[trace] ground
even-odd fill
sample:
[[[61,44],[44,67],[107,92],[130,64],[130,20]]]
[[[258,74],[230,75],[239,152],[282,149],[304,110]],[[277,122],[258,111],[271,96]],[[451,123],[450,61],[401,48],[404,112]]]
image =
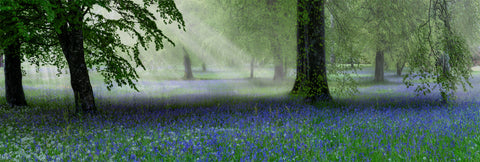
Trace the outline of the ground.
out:
[[[392,72],[386,73],[387,82],[377,85],[371,84],[369,80],[373,80],[371,69],[365,68],[361,73],[360,93],[351,98],[336,97],[336,102],[309,105],[295,98],[289,98],[285,95],[291,87],[292,79],[281,82],[274,82],[268,78],[252,79],[215,79],[213,73],[201,74],[196,76],[209,75],[210,79],[189,81],[177,80],[155,80],[166,73],[147,74],[151,77],[138,82],[141,92],[135,92],[127,88],[117,88],[108,92],[98,75],[92,75],[94,89],[100,111],[99,115],[72,118],[66,113],[67,109],[73,107],[73,103],[67,77],[56,78],[30,74],[25,77],[26,96],[31,108],[16,108],[0,107],[0,160],[47,161],[258,161],[381,161],[389,160],[396,161],[476,161],[480,160],[480,137],[480,111],[479,102],[476,98],[480,88],[476,87],[467,92],[456,93],[462,99],[453,105],[444,105],[436,104],[438,94],[421,97],[416,97],[411,89],[406,89],[401,82],[401,77],[394,76]],[[478,72],[471,81],[473,85],[479,85]],[[217,72],[224,76],[233,74]]]

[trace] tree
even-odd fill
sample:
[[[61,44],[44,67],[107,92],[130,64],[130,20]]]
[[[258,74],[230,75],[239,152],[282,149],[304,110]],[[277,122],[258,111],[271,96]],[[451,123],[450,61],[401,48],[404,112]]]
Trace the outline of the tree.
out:
[[[254,77],[254,73],[255,63],[255,59],[253,56],[250,63],[250,79],[253,79]]]
[[[93,93],[89,78],[87,67],[98,66],[106,68],[96,68],[104,76],[109,90],[113,85],[112,80],[116,82],[119,86],[128,85],[132,88],[136,89],[134,82],[138,77],[135,68],[124,58],[117,53],[117,49],[132,58],[137,67],[141,67],[145,69],[139,57],[139,47],[147,48],[150,42],[154,43],[156,50],[163,48],[163,40],[166,40],[173,44],[171,40],[162,33],[155,21],[159,18],[163,19],[164,24],[179,23],[178,28],[181,29],[184,25],[181,13],[177,9],[173,0],[156,1],[152,0],[144,0],[140,2],[135,2],[131,0],[117,1],[80,1],[50,0],[51,4],[54,5],[55,17],[52,24],[57,31],[59,41],[68,64],[71,75],[71,83],[75,98],[76,112],[86,112],[91,113],[96,111]],[[131,37],[137,41],[133,46],[129,46],[122,43],[116,31],[123,31],[129,33]],[[119,15],[119,19],[110,19],[101,14],[91,11],[95,7],[99,7]],[[158,14],[157,16],[148,9],[153,6]],[[83,46],[87,44],[87,49]]]
[[[21,43],[18,29],[19,22],[15,12],[6,12],[1,9],[1,23],[4,25],[2,29],[2,38],[9,38],[8,41],[3,41],[1,47],[6,47],[3,49],[5,57],[5,65],[4,69],[5,81],[6,99],[8,104],[12,106],[27,106],[23,89],[22,81],[21,62],[21,55],[20,51],[21,47]]]
[[[194,79],[191,65],[191,61],[190,56],[186,49],[184,48],[186,47],[183,47],[184,55],[184,67],[185,73],[184,78],[188,80],[190,80]]]
[[[277,17],[278,16],[269,16],[270,20],[271,18],[272,25],[270,29],[271,33],[270,31],[271,36],[273,39],[270,43],[272,52],[274,57],[274,80],[279,80],[284,79],[285,75],[285,73],[283,65],[283,57],[280,52],[279,33],[277,28],[275,27],[279,25],[279,21]],[[266,3],[267,3],[268,13],[276,13],[277,9],[278,1],[276,0],[267,0]]]
[[[293,88],[292,89],[291,94],[302,94],[306,92],[307,90],[307,78],[308,80],[307,73],[308,69],[307,62],[308,64],[307,56],[309,51],[308,48],[308,38],[309,38],[307,34],[307,24],[304,20],[303,22],[304,17],[302,16],[307,15],[306,17],[308,17],[308,11],[304,10],[306,5],[304,0],[297,0],[297,54],[296,77]]]
[[[341,95],[350,96],[358,92],[357,87],[358,83],[355,79],[355,73],[362,67],[353,65],[355,64],[366,63],[362,53],[369,43],[366,41],[365,33],[366,29],[363,29],[365,25],[365,21],[361,17],[365,14],[361,13],[363,1],[353,0],[346,0],[344,1],[325,1],[326,12],[330,21],[326,21],[326,26],[330,26],[324,30],[326,30],[326,46],[330,48],[326,48],[327,54],[330,54],[330,58],[335,58],[335,62],[327,63],[327,71],[329,83],[334,82],[337,86],[330,88],[331,92]],[[350,66],[346,66],[345,64],[350,64]]]
[[[21,44],[19,38],[15,38],[13,42],[5,48],[4,52],[5,58],[5,65],[4,69],[5,81],[6,99],[8,104],[12,106],[26,106],[27,104],[24,93],[23,88],[22,82],[21,61],[21,56],[20,50]],[[15,32],[10,34],[16,34]]]
[[[395,1],[385,0],[387,1],[365,1],[365,15],[368,23],[368,30],[372,40],[373,46],[375,53],[375,70],[374,81],[379,82],[384,81],[384,77],[385,53],[391,48],[392,42],[395,37],[394,32],[396,19],[395,14],[402,11],[399,11],[398,9],[401,2]]]
[[[258,0],[254,1],[236,0],[231,0],[227,1],[221,0],[207,0],[210,6],[216,6],[211,9],[216,11],[214,12],[223,14],[209,14],[202,20],[207,21],[216,20],[210,23],[212,27],[216,27],[223,35],[231,40],[241,50],[240,54],[249,54],[249,60],[251,77],[254,70],[261,60],[265,60],[269,63],[273,63],[274,69],[274,80],[279,80],[285,78],[286,65],[294,63],[287,60],[294,57],[294,48],[293,43],[295,40],[294,32],[295,16],[295,6],[294,8],[295,1],[285,0]]]
[[[405,62],[404,57],[405,59],[405,51],[403,51],[405,41],[408,40],[412,33],[416,28],[417,14],[420,15],[422,13],[417,13],[416,1],[396,1],[392,0],[376,1],[357,1],[359,7],[354,11],[354,15],[350,15],[350,19],[346,26],[352,26],[351,24],[362,24],[355,29],[357,33],[360,31],[365,31],[362,38],[367,39],[372,41],[363,41],[368,43],[369,50],[373,51],[374,73],[374,82],[380,82],[384,81],[384,70],[389,67],[384,65],[389,64],[399,65],[397,69],[403,69]],[[334,15],[338,15],[338,11],[333,10]],[[387,60],[386,55],[391,56],[391,60]],[[354,60],[350,63],[358,62],[358,60]],[[342,4],[339,2],[333,2],[337,4]],[[342,29],[341,33],[345,33]],[[359,23],[358,20],[362,21]]]
[[[134,1],[129,0],[121,1],[106,1],[92,0],[88,1],[74,0],[50,0],[48,1],[23,1],[14,3],[18,1],[1,1],[10,5],[2,6],[1,11],[10,12],[14,7],[30,8],[41,13],[35,15],[43,15],[38,17],[46,26],[40,26],[55,32],[51,36],[49,32],[40,32],[50,40],[54,40],[53,44],[43,45],[41,51],[45,51],[56,45],[61,49],[68,65],[71,76],[71,83],[75,99],[75,112],[94,113],[96,109],[92,88],[90,82],[87,68],[95,67],[104,77],[108,89],[112,88],[115,81],[119,86],[126,85],[137,90],[134,82],[139,78],[133,65],[145,69],[140,58],[139,48],[146,48],[153,42],[157,50],[163,48],[163,40],[174,43],[162,33],[157,24],[157,19],[163,19],[164,24],[178,23],[178,28],[182,29],[184,25],[182,15],[177,9],[173,0],[156,1],[152,0]],[[47,57],[54,58],[55,66],[62,67],[61,61],[56,53],[48,55],[44,53],[39,55],[33,54],[33,62],[39,63],[45,61]],[[9,41],[23,36],[34,35],[38,31],[28,26],[9,36]],[[127,45],[121,42],[118,31],[128,32],[132,38],[138,40],[134,45]],[[117,15],[119,18],[107,18],[100,13],[94,11],[93,8],[100,8]],[[30,19],[20,18],[20,24],[27,22],[37,22]],[[158,15],[150,11],[154,6]],[[132,63],[123,57],[131,58]],[[32,14],[27,11],[27,15]]]
[[[418,78],[420,84],[417,85],[415,91],[425,94],[430,93],[433,88],[438,87],[440,91],[442,102],[446,103],[452,99],[457,88],[457,85],[461,85],[464,91],[466,91],[466,85],[472,86],[469,80],[471,76],[470,67],[472,63],[471,55],[464,37],[460,31],[455,26],[459,24],[452,23],[462,19],[458,14],[458,9],[463,10],[463,5],[457,1],[435,0],[428,0],[425,5],[428,11],[427,17],[423,19],[426,21],[419,26],[419,30],[416,33],[416,42],[415,51],[409,59],[410,70],[409,74],[404,77],[404,82],[408,87],[413,86],[412,78]],[[476,16],[479,13],[468,13]],[[461,1],[464,3],[470,1]],[[431,87],[432,80],[434,84]]]
[[[84,40],[84,25],[83,23],[85,10],[81,10],[85,7],[78,4],[72,3],[65,3],[59,2],[53,3],[59,7],[55,8],[61,12],[56,12],[55,21],[63,18],[64,22],[58,22],[58,38],[62,49],[68,64],[71,75],[71,85],[73,90],[76,108],[77,113],[81,111],[89,113],[96,113],[96,108],[92,88],[85,59]],[[66,5],[66,9],[59,6]]]
[[[315,102],[316,101],[328,101],[332,99],[328,88],[327,77],[325,51],[325,5],[324,0],[298,0],[297,3],[298,7],[297,16],[297,24],[298,22],[297,31],[298,52],[297,61],[297,77],[292,90],[292,93],[304,92],[308,100]]]
[[[396,72],[396,76],[401,76],[404,69],[407,63],[409,57],[414,50],[415,43],[414,37],[419,25],[423,23],[422,15],[425,15],[424,1],[395,1],[392,8],[396,12],[391,13],[391,17],[395,18],[391,20],[395,24],[389,26],[390,30],[389,35],[388,55],[391,57],[385,61],[389,64],[394,65]]]
[[[0,47],[2,47],[3,55],[5,55],[5,65],[4,69],[6,97],[7,103],[12,106],[26,106],[27,104],[23,89],[21,64],[24,56],[29,58],[33,62],[40,60],[44,60],[47,63],[51,63],[55,64],[55,61],[49,62],[55,59],[40,59],[48,57],[41,57],[42,54],[45,54],[45,48],[34,48],[41,44],[44,45],[52,43],[50,40],[45,40],[46,33],[48,33],[48,29],[44,28],[46,16],[41,14],[44,9],[35,7],[45,2],[41,1],[27,1],[20,0],[16,1],[0,1],[0,22],[3,24],[0,28]],[[54,53],[55,49],[50,51]]]

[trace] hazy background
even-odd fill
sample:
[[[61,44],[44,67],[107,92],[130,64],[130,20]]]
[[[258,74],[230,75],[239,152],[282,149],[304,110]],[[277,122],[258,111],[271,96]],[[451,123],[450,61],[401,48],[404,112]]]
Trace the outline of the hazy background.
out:
[[[161,97],[168,97],[182,94],[259,95],[275,96],[287,94],[291,89],[295,77],[296,55],[296,1],[279,1],[274,7],[254,1],[196,0],[178,0],[176,5],[182,13],[186,24],[185,31],[178,29],[177,25],[164,25],[160,18],[158,23],[163,32],[174,42],[175,46],[165,41],[165,48],[155,52],[153,45],[150,49],[141,51],[141,58],[147,70],[137,68],[140,78],[137,84],[140,92],[134,90],[127,87],[114,87],[111,92],[106,89],[102,76],[92,70],[90,74],[95,95],[99,97],[106,96],[114,97],[125,96],[136,97],[140,96]],[[361,68],[356,75],[352,69],[344,72],[352,75],[356,79],[360,81],[359,88],[367,88],[372,86],[373,72],[372,64],[375,59],[374,46],[369,42],[368,29],[346,12],[342,15],[345,20],[349,20],[350,26],[355,32],[346,33],[338,29],[340,20],[335,20],[334,15],[340,13],[330,12],[334,5],[330,0],[327,4],[327,62],[331,61],[332,54],[336,54],[337,64],[354,65]],[[43,93],[47,96],[71,96],[70,81],[68,72],[65,68],[60,75],[55,67],[43,66],[39,68],[23,63],[23,68],[25,72],[24,86],[26,90],[26,96],[33,96],[28,93]],[[386,58],[386,85],[404,87],[401,83],[401,77],[396,77],[394,66],[397,54],[403,52],[393,49]],[[184,81],[184,53],[183,47],[191,57],[194,80]],[[274,66],[281,64],[285,74],[285,78],[274,81]],[[469,45],[472,52],[476,55],[478,48],[478,40],[469,38]],[[131,44],[136,41],[131,39],[128,34],[119,31],[123,42]],[[95,12],[103,13],[111,18],[119,17],[115,13],[96,8]],[[331,79],[336,73],[329,73],[330,88],[334,90],[337,86],[336,81]],[[254,78],[250,80],[251,63],[254,58]],[[343,36],[349,43],[336,41]],[[207,67],[205,72],[202,68],[203,63]],[[329,70],[333,71],[332,66],[328,66]],[[356,58],[353,62],[350,58]]]

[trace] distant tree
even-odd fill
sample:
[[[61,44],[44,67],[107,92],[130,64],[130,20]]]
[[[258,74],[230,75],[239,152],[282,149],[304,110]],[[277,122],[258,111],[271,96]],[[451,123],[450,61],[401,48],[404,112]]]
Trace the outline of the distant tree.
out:
[[[206,63],[204,62],[202,62],[202,72],[206,72],[207,70]]]
[[[274,74],[273,79],[278,81],[286,77],[286,65],[291,65],[295,63],[288,58],[293,58],[295,46],[292,44],[295,40],[294,32],[295,16],[295,1],[287,0],[257,0],[253,1],[237,0],[206,0],[210,3],[209,6],[214,6],[215,13],[221,13],[223,14],[208,15],[203,21],[215,20],[211,26],[215,26],[224,36],[232,41],[237,47],[241,49],[241,53],[248,54],[250,59],[248,62],[250,66],[253,60],[254,65],[264,66],[260,60],[264,60],[268,63],[273,63],[274,69]],[[250,74],[254,73],[256,66],[251,66],[250,67]]]
[[[166,40],[173,44],[171,40],[162,33],[157,24],[158,19],[163,19],[164,24],[178,23],[178,28],[182,29],[184,25],[183,19],[181,14],[177,9],[173,0],[168,0],[158,1],[150,0],[134,1],[130,0],[116,1],[109,0],[105,1],[95,0],[84,1],[78,0],[50,0],[46,1],[26,1],[23,3],[14,4],[27,8],[32,8],[44,12],[39,15],[47,15],[46,18],[39,17],[48,22],[46,27],[55,31],[51,38],[56,39],[66,59],[69,69],[71,77],[71,83],[75,99],[75,111],[81,113],[94,113],[96,110],[92,88],[87,68],[94,68],[105,77],[104,81],[106,81],[108,90],[113,87],[113,82],[116,82],[119,86],[128,85],[133,89],[137,89],[134,83],[138,78],[135,67],[125,57],[130,58],[136,67],[141,67],[145,69],[139,56],[140,55],[139,48],[146,48],[153,42],[157,51],[163,47],[163,41]],[[123,31],[129,33],[131,37],[138,41],[133,45],[127,45],[121,42],[118,31]],[[92,8],[100,8],[112,13],[118,15],[118,18],[108,18],[101,13],[95,12]],[[34,33],[37,31],[28,29],[22,33]],[[151,9],[155,9],[155,13],[150,12]],[[50,55],[53,59],[56,55]]]
[[[410,70],[409,74],[404,77],[404,82],[408,87],[413,86],[412,80],[414,78],[420,82],[416,87],[415,91],[425,94],[431,92],[432,87],[438,87],[440,91],[442,102],[446,103],[453,98],[458,85],[461,85],[464,91],[467,90],[466,85],[472,86],[469,80],[471,76],[471,72],[470,68],[472,63],[471,55],[465,37],[461,35],[463,31],[459,31],[454,22],[464,18],[458,15],[458,10],[464,10],[462,3],[471,3],[467,1],[458,2],[442,0],[430,0],[425,2],[428,13],[424,23],[419,26],[419,30],[416,33],[416,42],[415,51],[409,58],[409,65]],[[473,12],[468,14],[476,15],[477,13]],[[434,86],[430,85],[433,79]]]
[[[255,57],[252,57],[250,64],[250,79],[253,79],[254,78],[254,74],[255,62]]]
[[[363,2],[356,0],[346,0],[342,1],[325,1],[326,14],[331,16],[325,18],[330,21],[325,21],[327,28],[325,28],[326,32],[326,47],[327,55],[330,54],[330,58],[335,58],[335,62],[327,64],[328,79],[330,83],[335,82],[337,86],[330,91],[339,95],[350,96],[358,92],[357,86],[358,84],[353,75],[362,67],[358,66],[354,66],[354,64],[365,63],[365,59],[362,52],[368,47],[368,39],[365,35],[366,30],[365,27],[365,20],[362,19],[364,14],[362,11],[363,5],[362,7]],[[350,64],[350,66],[346,66],[345,64]]]
[[[191,61],[190,56],[186,49],[184,48],[186,47],[183,47],[184,55],[184,67],[185,73],[184,78],[188,80],[190,80],[194,79],[191,65],[192,64]]]
[[[298,8],[297,13],[297,45],[298,50],[297,57],[297,76],[291,93],[304,93],[308,100],[315,102],[316,101],[327,101],[332,99],[328,86],[327,77],[325,51],[325,4],[324,0],[298,0],[297,3]]]
[[[283,65],[283,56],[281,55],[281,51],[280,46],[281,46],[279,38],[279,33],[278,28],[275,27],[279,25],[279,21],[277,16],[269,16],[269,20],[270,18],[272,23],[272,27],[270,29],[270,33],[268,34],[271,34],[272,40],[270,43],[274,59],[274,80],[280,80],[284,79],[285,75],[285,73]],[[275,13],[278,9],[278,0],[267,0],[266,2],[269,14],[270,13]]]
[[[379,82],[384,81],[385,59],[385,53],[390,50],[393,43],[396,39],[394,30],[397,30],[396,26],[400,26],[404,24],[395,25],[398,20],[396,13],[401,13],[401,7],[399,7],[403,2],[388,0],[381,1],[365,1],[364,5],[365,11],[365,19],[367,20],[368,32],[371,39],[372,47],[375,52],[375,64],[374,81]]]

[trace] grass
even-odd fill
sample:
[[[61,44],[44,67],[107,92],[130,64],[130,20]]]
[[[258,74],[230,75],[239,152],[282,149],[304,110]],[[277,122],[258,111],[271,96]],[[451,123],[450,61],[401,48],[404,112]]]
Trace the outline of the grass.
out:
[[[226,83],[199,81],[188,82],[165,94],[154,94],[158,89],[150,87],[151,91],[130,95],[128,90],[114,90],[110,92],[96,91],[97,103],[100,111],[99,115],[71,118],[67,112],[73,108],[70,91],[55,89],[25,89],[30,107],[0,107],[0,160],[31,161],[218,161],[476,161],[480,160],[480,109],[477,101],[472,103],[460,102],[450,105],[439,105],[434,98],[388,98],[385,93],[414,93],[391,90],[377,90],[383,98],[359,94],[356,99],[350,98],[312,105],[305,104],[301,100],[280,95],[288,89],[288,82],[270,82],[265,79],[256,79],[238,82],[233,79]],[[216,85],[221,87],[213,90],[222,92],[216,95],[211,91],[207,94],[183,87],[194,83],[213,87]],[[245,90],[240,94],[224,95],[222,91]],[[232,83],[240,88],[231,88]],[[384,86],[398,86],[393,83]],[[101,83],[93,83],[100,88]],[[0,104],[5,105],[4,97]],[[169,82],[166,86],[177,82]],[[189,90],[194,94],[186,94]],[[248,86],[254,87],[249,91]]]
[[[480,141],[478,137],[480,111],[476,105],[458,105],[452,113],[445,107],[424,105],[420,108],[415,109],[408,106],[391,108],[383,107],[376,109],[346,105],[339,106],[331,103],[323,104],[318,108],[293,101],[280,103],[267,100],[258,100],[253,102],[219,103],[215,106],[197,105],[182,107],[160,109],[141,105],[129,110],[128,106],[120,108],[104,108],[101,114],[77,119],[70,119],[60,108],[47,110],[41,108],[19,109],[2,108],[0,144],[0,158],[5,159],[52,161],[89,161],[93,160],[148,161],[174,160],[185,161],[238,161],[244,160],[265,161],[299,160],[303,161],[348,160],[366,160],[381,161],[387,159],[395,161],[416,161],[425,159],[429,161],[458,160],[480,160],[478,145]]]

